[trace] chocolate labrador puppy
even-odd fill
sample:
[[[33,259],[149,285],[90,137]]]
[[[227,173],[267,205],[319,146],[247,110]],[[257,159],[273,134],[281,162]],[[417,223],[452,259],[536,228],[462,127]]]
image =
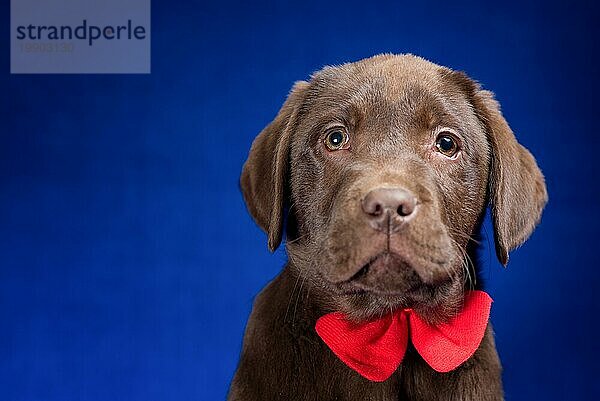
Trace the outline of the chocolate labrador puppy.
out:
[[[367,379],[345,365],[317,335],[314,323],[329,312],[341,312],[350,322],[365,322],[409,307],[431,325],[443,324],[459,313],[466,291],[482,287],[475,256],[482,221],[487,205],[491,208],[498,259],[506,266],[509,252],[527,239],[539,221],[547,196],[544,179],[532,155],[517,142],[491,93],[463,74],[414,56],[386,54],[335,67],[327,67],[313,75],[309,82],[297,82],[275,119],[256,137],[241,176],[241,188],[250,213],[268,236],[268,248],[273,251],[280,245],[284,229],[289,260],[282,272],[257,296],[246,330],[240,362],[229,392],[229,400],[501,400],[503,396],[500,365],[490,324],[473,356],[448,373],[438,373],[427,364],[410,343],[400,366],[388,379],[378,382]]]

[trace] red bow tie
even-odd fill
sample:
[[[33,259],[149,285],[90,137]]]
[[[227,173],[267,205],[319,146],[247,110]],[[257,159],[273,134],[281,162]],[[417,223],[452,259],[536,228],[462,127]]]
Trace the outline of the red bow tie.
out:
[[[471,291],[466,293],[463,310],[449,322],[435,326],[429,325],[411,309],[405,309],[376,320],[364,323],[354,323],[347,321],[342,313],[331,313],[319,318],[315,326],[317,333],[333,352],[349,367],[371,381],[381,382],[390,377],[400,364],[406,352],[409,335],[415,348],[424,360],[437,372],[448,372],[456,368],[472,356],[479,346],[487,326],[492,300],[488,294],[482,291]]]

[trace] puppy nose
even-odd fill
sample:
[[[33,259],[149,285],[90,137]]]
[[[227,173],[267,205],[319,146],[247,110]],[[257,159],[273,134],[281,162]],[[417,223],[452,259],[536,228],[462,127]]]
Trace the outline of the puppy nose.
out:
[[[379,230],[388,229],[392,230],[402,224],[407,218],[415,213],[417,201],[416,197],[409,191],[401,188],[377,188],[369,192],[362,201],[362,209],[373,227]]]

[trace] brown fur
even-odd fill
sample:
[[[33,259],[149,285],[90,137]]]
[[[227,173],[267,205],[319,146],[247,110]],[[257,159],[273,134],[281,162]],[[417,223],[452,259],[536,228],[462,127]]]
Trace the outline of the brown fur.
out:
[[[256,138],[242,173],[241,186],[250,213],[268,236],[269,249],[278,248],[285,228],[289,261],[283,272],[258,295],[246,331],[240,363],[229,392],[229,400],[502,400],[501,370],[490,326],[476,354],[453,372],[442,374],[434,372],[411,347],[399,369],[384,383],[374,383],[363,378],[340,362],[317,336],[313,327],[317,318],[330,311],[342,311],[355,320],[370,319],[400,308],[411,307],[432,324],[449,320],[458,310],[465,288],[480,288],[475,260],[476,239],[488,203],[492,209],[497,255],[504,265],[508,260],[508,252],[524,242],[536,226],[547,198],[543,177],[530,153],[517,142],[492,95],[463,74],[410,55],[383,55],[340,66],[323,68],[307,82],[297,82],[275,120]],[[416,215],[396,232],[373,230],[360,206],[367,193],[374,188],[402,188],[417,197]],[[461,150],[455,160],[446,158],[436,151],[434,143],[441,127],[449,127],[460,138]],[[350,148],[331,152],[323,144],[324,136],[331,125],[341,126],[350,134]]]

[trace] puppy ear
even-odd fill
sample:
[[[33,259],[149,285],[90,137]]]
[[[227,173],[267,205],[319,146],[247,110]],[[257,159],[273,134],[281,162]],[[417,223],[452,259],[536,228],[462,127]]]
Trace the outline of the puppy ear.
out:
[[[295,84],[275,119],[257,136],[253,143],[247,160],[242,171],[240,183],[244,198],[250,213],[258,224],[268,234],[268,247],[273,252],[280,244],[282,239],[283,221],[283,212],[286,194],[286,177],[288,170],[288,163],[291,135],[296,123],[297,114],[304,99],[309,83],[300,81]]]
[[[488,139],[491,145],[491,168],[489,178],[488,191],[494,228],[496,252],[499,260],[505,267],[508,262],[508,253],[523,243],[530,235],[539,222],[544,207],[548,198],[544,178],[533,157],[529,151],[518,143],[510,127],[502,115],[499,105],[492,92],[478,89],[473,98],[475,108],[488,133]]]

